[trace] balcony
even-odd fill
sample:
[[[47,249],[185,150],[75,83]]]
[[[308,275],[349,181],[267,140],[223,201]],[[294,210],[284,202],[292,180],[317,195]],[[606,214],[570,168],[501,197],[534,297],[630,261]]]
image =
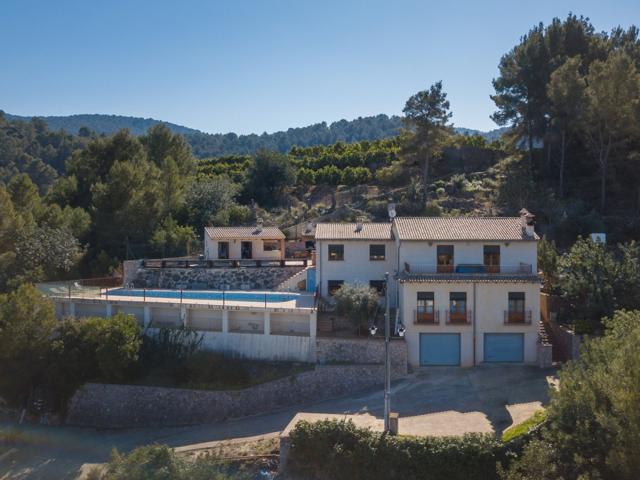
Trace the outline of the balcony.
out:
[[[504,313],[504,325],[530,325],[532,322],[532,310],[516,311],[510,311],[506,310]]]
[[[472,323],[472,311],[468,310],[460,312],[461,311],[456,311],[446,310],[446,324],[457,325],[468,325]]]
[[[422,310],[414,310],[414,324],[419,325],[439,325],[439,311],[437,310],[429,312]]]
[[[531,275],[534,274],[532,264],[504,265],[463,264],[451,265],[440,265],[430,264],[412,263],[404,262],[404,272],[408,274],[435,274],[463,276],[484,275]]]

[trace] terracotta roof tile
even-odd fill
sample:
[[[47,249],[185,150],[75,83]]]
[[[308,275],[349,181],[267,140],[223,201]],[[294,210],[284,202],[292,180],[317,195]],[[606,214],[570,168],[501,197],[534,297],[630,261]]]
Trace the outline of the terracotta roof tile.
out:
[[[358,230],[356,223],[319,223],[316,225],[315,236],[316,240],[392,240],[391,223],[363,223],[362,228]]]
[[[476,240],[499,241],[534,240],[540,238],[536,235],[531,237],[524,234],[519,217],[399,217],[394,221],[399,240]]]
[[[278,239],[284,239],[285,235],[276,227],[264,227],[260,230],[255,226],[250,227],[206,227],[205,231],[208,236],[213,239],[234,239],[255,238]]]

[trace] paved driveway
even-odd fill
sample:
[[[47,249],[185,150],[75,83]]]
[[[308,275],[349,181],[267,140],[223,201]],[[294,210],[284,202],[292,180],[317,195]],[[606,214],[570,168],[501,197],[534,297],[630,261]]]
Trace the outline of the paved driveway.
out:
[[[373,425],[382,423],[383,405],[383,392],[379,389],[338,399],[288,409],[275,413],[213,424],[188,427],[135,429],[116,431],[103,431],[66,427],[22,427],[29,443],[8,460],[0,461],[0,478],[75,478],[83,463],[98,463],[106,461],[113,446],[124,452],[142,444],[163,443],[185,450],[204,447],[218,441],[249,437],[277,436],[298,412],[366,415],[365,423]],[[522,366],[484,366],[471,369],[436,367],[419,370],[407,378],[395,383],[392,389],[392,410],[400,413],[400,433],[420,435],[458,435],[467,432],[501,432],[512,424],[521,422],[548,401],[548,386],[555,381],[554,371]]]

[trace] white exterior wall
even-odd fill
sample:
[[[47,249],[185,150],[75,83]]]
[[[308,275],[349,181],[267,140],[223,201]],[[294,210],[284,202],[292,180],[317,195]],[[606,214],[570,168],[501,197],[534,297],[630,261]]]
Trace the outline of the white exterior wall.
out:
[[[487,245],[500,245],[500,261],[502,266],[516,266],[522,263],[532,265],[532,273],[537,273],[537,241],[516,241],[504,242],[474,241],[460,242],[434,241],[430,246],[428,241],[401,241],[400,246],[400,270],[404,269],[404,262],[415,265],[419,264],[437,266],[437,245],[454,245],[454,264],[484,264],[483,246]]]
[[[392,277],[397,269],[397,249],[394,241],[390,240],[324,240],[316,242],[317,282],[321,289],[320,293],[324,297],[328,296],[328,280],[342,280],[346,283],[360,282],[368,284],[370,280],[383,280],[387,271]],[[385,261],[370,261],[369,256],[369,244],[385,244]],[[328,247],[331,243],[344,245],[344,261],[328,261]],[[390,286],[391,305],[395,306],[395,281],[390,279]]]
[[[263,239],[231,239],[227,240],[219,240],[228,242],[229,246],[229,260],[238,260],[242,258],[241,253],[241,245],[243,241],[252,241],[252,259],[259,260],[279,260],[284,257],[284,253],[279,250],[269,251],[264,251],[263,246]],[[210,238],[209,236],[205,234],[205,258],[208,260],[214,260],[218,259],[218,241]],[[278,239],[268,240],[269,241],[274,241],[281,245],[282,240]]]
[[[475,346],[475,365],[483,362],[484,333],[524,333],[524,363],[535,363],[538,334],[538,322],[540,318],[540,285],[531,283],[476,283]],[[449,307],[449,292],[467,292],[467,309],[473,312],[474,304],[474,285],[470,282],[463,283],[402,283],[400,287],[401,295],[400,309],[406,330],[405,339],[407,343],[409,363],[413,366],[420,367],[420,333],[461,333],[461,366],[474,366],[474,325],[446,325],[446,311]],[[532,325],[504,325],[504,311],[508,309],[508,292],[525,292],[525,311],[531,310]],[[417,292],[434,292],[434,308],[439,311],[440,323],[436,325],[414,324],[414,314],[417,304]]]

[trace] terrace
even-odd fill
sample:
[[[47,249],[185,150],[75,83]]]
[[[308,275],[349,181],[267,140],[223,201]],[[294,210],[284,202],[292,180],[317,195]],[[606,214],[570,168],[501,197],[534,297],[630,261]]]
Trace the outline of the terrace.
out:
[[[523,263],[516,265],[494,265],[472,264],[443,265],[431,264],[411,263],[405,262],[404,267],[399,276],[401,281],[487,281],[495,280],[496,281],[504,280],[515,281],[539,281],[539,275],[533,271],[532,265]]]

